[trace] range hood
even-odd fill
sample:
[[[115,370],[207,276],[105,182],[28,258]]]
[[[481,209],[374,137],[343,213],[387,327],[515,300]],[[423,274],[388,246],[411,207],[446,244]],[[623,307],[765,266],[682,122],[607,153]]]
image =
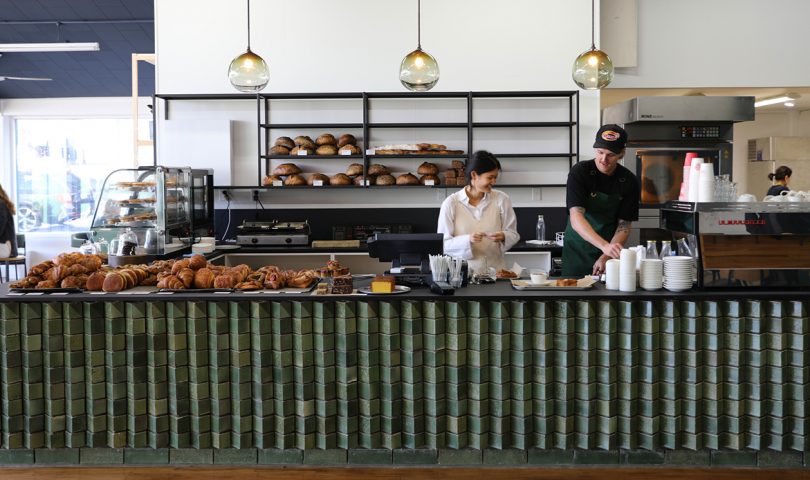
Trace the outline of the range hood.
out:
[[[711,122],[715,123],[738,122],[754,120],[754,96],[645,96],[631,99],[608,107],[603,110],[603,124],[611,123],[623,125],[645,122]]]

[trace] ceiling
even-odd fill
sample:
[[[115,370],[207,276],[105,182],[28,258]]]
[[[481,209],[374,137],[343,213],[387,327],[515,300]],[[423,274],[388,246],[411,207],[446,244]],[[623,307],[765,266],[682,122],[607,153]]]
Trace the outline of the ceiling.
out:
[[[29,98],[131,96],[131,53],[154,53],[154,0],[0,0],[0,43],[85,42],[100,42],[100,52],[4,53],[0,59],[0,76],[41,77],[52,78],[52,81],[28,81],[10,80],[0,81],[0,98]],[[138,86],[140,95],[152,95],[154,91],[154,66],[140,61]]]

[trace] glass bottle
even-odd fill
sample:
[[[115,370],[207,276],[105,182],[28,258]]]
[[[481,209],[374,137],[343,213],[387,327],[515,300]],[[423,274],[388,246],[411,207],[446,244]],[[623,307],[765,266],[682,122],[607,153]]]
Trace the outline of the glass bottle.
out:
[[[671,241],[669,240],[661,240],[662,246],[660,254],[660,258],[663,259],[668,256],[672,256],[675,254],[674,253],[671,247]]]
[[[647,240],[646,255],[646,259],[658,259],[659,257],[657,249],[657,244],[656,240]]]
[[[536,240],[541,241],[545,241],[545,230],[544,215],[538,215],[536,227]]]

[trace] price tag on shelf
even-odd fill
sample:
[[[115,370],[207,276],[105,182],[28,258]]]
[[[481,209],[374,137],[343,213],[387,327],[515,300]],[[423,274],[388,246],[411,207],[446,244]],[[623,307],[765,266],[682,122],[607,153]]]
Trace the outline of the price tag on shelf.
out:
[[[435,184],[433,179],[428,179],[427,181],[426,179],[424,185],[427,186],[433,186]]]
[[[343,156],[347,156],[352,155],[352,152],[348,150],[341,150],[340,152],[339,150],[339,155]]]
[[[366,154],[369,155],[374,155],[376,151],[376,150],[372,148],[370,149],[366,149]]]
[[[365,186],[369,186],[371,185],[371,181],[368,179],[364,179],[363,182]]]
[[[313,186],[323,186],[323,180],[313,180]]]
[[[298,156],[307,156],[308,152],[305,150],[299,150],[297,153]]]
[[[281,180],[273,180],[272,185],[272,186],[277,187],[281,187],[283,184]]]

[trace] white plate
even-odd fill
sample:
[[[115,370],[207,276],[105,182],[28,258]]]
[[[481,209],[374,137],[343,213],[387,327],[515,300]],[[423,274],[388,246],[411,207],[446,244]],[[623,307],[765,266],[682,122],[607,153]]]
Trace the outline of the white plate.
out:
[[[225,244],[221,245],[216,245],[215,249],[222,250],[233,250],[241,248],[241,245],[232,245]]]
[[[687,287],[677,287],[665,286],[664,288],[669,291],[674,292],[681,292],[689,290],[692,288],[691,286]]]
[[[407,292],[411,291],[411,287],[400,285],[395,285],[393,292],[372,292],[370,287],[365,287],[357,289],[358,293],[370,295],[386,295],[407,293]]]

